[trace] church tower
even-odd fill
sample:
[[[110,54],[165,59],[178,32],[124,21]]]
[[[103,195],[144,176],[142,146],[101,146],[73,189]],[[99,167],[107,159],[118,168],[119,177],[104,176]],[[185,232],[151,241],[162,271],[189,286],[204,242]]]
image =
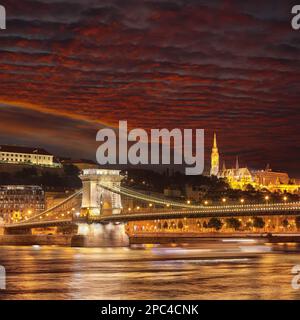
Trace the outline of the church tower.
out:
[[[217,145],[216,133],[214,133],[214,138],[212,151],[211,156],[211,168],[210,173],[211,177],[212,175],[217,176],[219,172],[219,154],[218,150]]]

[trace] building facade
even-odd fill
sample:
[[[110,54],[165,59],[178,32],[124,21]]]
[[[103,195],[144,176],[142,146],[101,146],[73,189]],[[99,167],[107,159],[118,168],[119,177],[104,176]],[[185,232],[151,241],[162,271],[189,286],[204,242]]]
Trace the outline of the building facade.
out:
[[[5,222],[16,222],[21,220],[26,219],[45,210],[45,197],[43,189],[39,186],[19,185],[2,185],[0,188],[0,217],[2,217]]]
[[[47,151],[43,149],[39,148],[35,148],[19,146],[0,145],[0,163],[15,164],[29,164],[43,166],[53,167],[58,165],[54,161],[54,156]]]
[[[220,178],[224,178],[229,184],[231,188],[244,190],[250,185],[254,188],[258,190],[266,189],[271,192],[279,192],[300,193],[300,185],[291,179],[287,173],[283,172],[276,172],[271,170],[268,165],[265,170],[251,170],[246,167],[240,167],[238,159],[237,157],[236,162],[235,168],[226,169],[225,163],[220,171],[219,166],[219,154],[216,139],[216,135],[214,135],[214,140],[211,157],[211,176],[217,176]]]

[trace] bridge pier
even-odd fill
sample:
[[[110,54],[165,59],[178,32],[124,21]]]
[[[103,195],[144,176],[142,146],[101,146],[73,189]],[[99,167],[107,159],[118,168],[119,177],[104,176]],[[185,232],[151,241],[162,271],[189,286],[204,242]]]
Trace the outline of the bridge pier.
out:
[[[126,225],[123,223],[109,223],[105,224],[97,223],[90,224],[86,223],[78,223],[78,234],[73,236],[71,240],[71,246],[74,247],[125,247],[129,246],[129,238],[126,232]]]

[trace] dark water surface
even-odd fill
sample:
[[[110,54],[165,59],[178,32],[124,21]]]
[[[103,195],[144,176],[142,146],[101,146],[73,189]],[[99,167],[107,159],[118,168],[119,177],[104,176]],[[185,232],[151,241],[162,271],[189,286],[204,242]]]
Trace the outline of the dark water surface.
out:
[[[7,291],[0,291],[0,299],[300,299],[300,290],[293,289],[291,285],[292,277],[291,270],[294,265],[300,264],[300,246],[296,244],[281,244],[271,245],[249,240],[238,242],[234,240],[220,240],[216,241],[203,242],[195,247],[184,245],[175,247],[151,246],[131,248],[68,248],[47,246],[43,247],[0,247],[0,264],[6,268],[7,276]]]

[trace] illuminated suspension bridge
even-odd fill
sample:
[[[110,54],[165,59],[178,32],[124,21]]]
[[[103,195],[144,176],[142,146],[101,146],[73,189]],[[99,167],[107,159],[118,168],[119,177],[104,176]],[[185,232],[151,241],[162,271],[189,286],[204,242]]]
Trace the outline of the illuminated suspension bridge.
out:
[[[122,176],[118,170],[84,170],[81,176],[83,183],[83,188],[70,196],[57,205],[29,218],[10,224],[4,226],[9,229],[43,227],[63,225],[86,222],[91,223],[125,222],[139,220],[169,219],[180,218],[194,218],[247,216],[300,215],[300,203],[296,202],[290,203],[286,202],[282,203],[256,204],[220,205],[216,206],[197,205],[171,200],[155,194],[132,189],[121,185]],[[138,205],[135,211],[129,205],[123,206],[123,204],[129,201],[135,201]]]

